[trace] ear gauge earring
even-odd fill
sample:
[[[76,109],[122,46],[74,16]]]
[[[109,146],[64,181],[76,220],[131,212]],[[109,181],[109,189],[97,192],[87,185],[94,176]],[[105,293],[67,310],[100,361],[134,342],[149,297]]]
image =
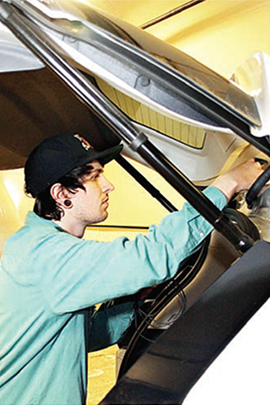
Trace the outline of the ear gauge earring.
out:
[[[71,208],[72,206],[72,201],[68,199],[64,200],[63,202],[66,208]]]

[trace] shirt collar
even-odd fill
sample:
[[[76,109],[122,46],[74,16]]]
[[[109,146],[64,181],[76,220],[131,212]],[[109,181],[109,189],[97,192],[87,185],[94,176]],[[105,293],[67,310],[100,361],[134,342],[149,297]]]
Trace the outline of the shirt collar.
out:
[[[56,224],[52,221],[39,216],[35,213],[33,211],[29,211],[27,214],[25,222],[26,227],[27,226],[40,226],[44,227],[53,228],[57,229],[59,231],[66,232],[60,226]]]

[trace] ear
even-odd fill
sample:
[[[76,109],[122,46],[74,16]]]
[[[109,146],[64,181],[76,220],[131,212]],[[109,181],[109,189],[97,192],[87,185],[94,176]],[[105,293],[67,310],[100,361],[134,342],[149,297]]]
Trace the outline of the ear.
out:
[[[65,199],[70,198],[70,194],[66,188],[64,187],[59,183],[56,183],[51,186],[50,193],[52,197],[59,205],[63,206],[64,204],[64,200],[67,200]]]

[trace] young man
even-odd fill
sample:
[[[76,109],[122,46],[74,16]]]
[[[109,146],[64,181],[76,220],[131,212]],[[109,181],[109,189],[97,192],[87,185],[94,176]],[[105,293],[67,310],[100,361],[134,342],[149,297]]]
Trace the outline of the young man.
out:
[[[145,287],[152,286],[172,277],[176,273],[180,262],[188,256],[212,230],[212,226],[187,203],[181,211],[166,216],[158,226],[152,226],[146,235],[138,235],[133,242],[123,237],[109,243],[82,240],[87,225],[102,221],[107,218],[107,211],[112,184],[104,177],[103,166],[120,152],[120,146],[101,152],[96,151],[78,134],[66,134],[47,139],[30,154],[25,167],[26,191],[35,198],[34,212],[28,214],[25,225],[6,242],[1,261],[0,276],[0,405],[83,405],[86,401],[87,367],[87,353],[116,343],[129,325],[134,315],[133,304],[128,302],[117,305],[104,305],[96,312],[95,304],[135,293]],[[218,178],[213,185],[204,192],[221,210],[236,191],[248,188],[261,173],[260,164],[251,160]]]

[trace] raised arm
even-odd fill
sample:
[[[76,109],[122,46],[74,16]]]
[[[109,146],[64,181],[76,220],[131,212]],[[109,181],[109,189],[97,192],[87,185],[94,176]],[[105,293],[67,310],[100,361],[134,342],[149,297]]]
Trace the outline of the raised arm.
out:
[[[219,177],[211,185],[221,190],[226,197],[228,202],[234,194],[242,190],[248,190],[254,182],[259,176],[263,171],[260,163],[255,161],[254,159],[250,159],[235,167]]]

